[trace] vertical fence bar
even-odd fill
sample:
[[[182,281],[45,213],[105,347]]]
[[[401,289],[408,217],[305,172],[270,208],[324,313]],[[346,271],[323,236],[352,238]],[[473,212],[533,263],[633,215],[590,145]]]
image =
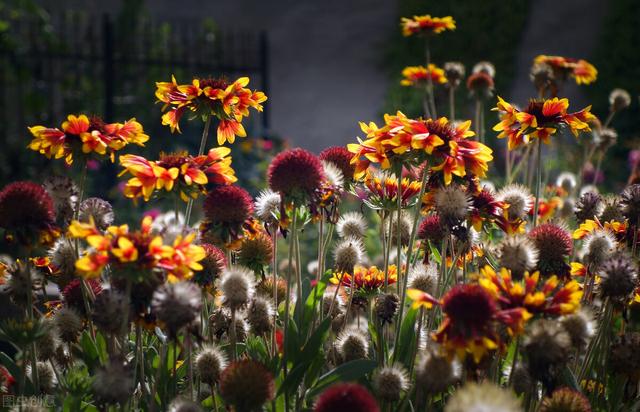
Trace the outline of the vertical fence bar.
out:
[[[108,122],[113,120],[114,112],[115,77],[114,54],[114,41],[112,23],[108,14],[103,14],[103,57],[102,61],[103,65],[104,97],[104,120]]]

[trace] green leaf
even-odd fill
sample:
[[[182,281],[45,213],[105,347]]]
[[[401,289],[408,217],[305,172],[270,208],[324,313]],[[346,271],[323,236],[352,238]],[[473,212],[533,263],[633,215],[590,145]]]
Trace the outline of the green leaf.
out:
[[[323,281],[319,281],[317,285],[312,289],[307,298],[305,303],[304,310],[303,325],[311,325],[314,312],[318,306],[317,302],[321,300],[324,294],[325,288],[326,290],[327,283]]]
[[[416,340],[416,336],[415,325],[418,312],[419,314],[419,309],[410,308],[407,312],[402,322],[397,348],[394,349],[394,356],[395,360],[404,364],[408,368],[410,367],[411,359],[413,352],[412,348]]]
[[[570,388],[578,392],[582,393],[582,389],[577,381],[575,376],[568,366],[565,365],[560,372],[560,377],[563,382]]]
[[[429,247],[434,259],[437,264],[441,264],[441,258],[439,250],[429,241]]]
[[[323,391],[327,387],[337,382],[346,382],[356,380],[373,371],[377,365],[376,361],[364,359],[360,359],[345,363],[332,370],[319,378],[315,386],[308,391],[306,395],[309,399],[313,398]]]
[[[300,359],[310,361],[319,353],[323,343],[327,338],[331,324],[332,319],[330,317],[326,317],[320,324],[311,336],[305,345],[300,355]]]
[[[279,396],[284,393],[288,393],[290,394],[296,391],[299,385],[303,378],[308,366],[308,362],[304,362],[297,365],[288,373],[287,377],[282,384],[279,389],[276,396]]]
[[[99,365],[100,355],[97,347],[92,340],[90,335],[88,331],[84,331],[81,337],[80,342],[80,346],[82,350],[82,354],[81,355],[85,364],[86,364],[89,370],[92,371]]]

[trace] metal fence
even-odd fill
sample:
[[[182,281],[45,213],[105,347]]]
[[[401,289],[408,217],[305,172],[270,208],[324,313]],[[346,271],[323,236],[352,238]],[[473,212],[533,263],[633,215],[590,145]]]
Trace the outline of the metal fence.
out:
[[[38,19],[26,19],[14,21],[0,43],[0,137],[6,142],[24,134],[27,125],[34,124],[58,125],[67,113],[84,112],[102,115],[106,121],[119,120],[135,115],[141,120],[158,121],[160,109],[153,110],[155,81],[169,81],[171,74],[175,74],[179,81],[189,82],[192,76],[229,76],[249,75],[252,80],[251,87],[268,92],[268,39],[264,32],[223,31],[216,29],[212,22],[179,21],[161,22],[146,18],[138,18],[134,21],[115,19],[109,15],[95,16],[87,14],[65,12],[51,17],[45,25]],[[263,133],[269,126],[267,106],[256,125]]]

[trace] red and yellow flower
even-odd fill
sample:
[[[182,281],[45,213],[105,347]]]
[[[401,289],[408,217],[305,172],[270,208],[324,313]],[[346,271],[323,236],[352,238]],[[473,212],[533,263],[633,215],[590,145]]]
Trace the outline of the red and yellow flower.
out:
[[[205,117],[214,116],[218,118],[217,138],[219,146],[226,142],[233,143],[236,136],[245,137],[247,133],[242,125],[243,118],[249,116],[249,107],[259,111],[263,110],[262,103],[268,99],[262,91],[252,91],[246,87],[249,82],[249,77],[242,77],[231,83],[223,79],[193,79],[190,84],[178,84],[173,75],[171,82],[156,82],[156,99],[164,104],[163,111],[168,110],[162,117],[162,124],[170,127],[172,132],[180,132],[179,123],[184,114],[188,111],[192,113],[194,117],[200,116]]]
[[[409,66],[402,70],[402,74],[403,78],[400,83],[403,86],[425,87],[431,81],[431,84],[442,84],[447,83],[447,79],[444,70],[433,64],[429,64],[427,67],[423,66]]]
[[[371,207],[375,209],[388,209],[397,207],[398,185],[398,181],[396,177],[390,173],[378,171],[374,169],[367,170],[364,178],[363,185],[357,194],[365,202]],[[409,207],[420,191],[421,183],[408,177],[403,177],[400,183],[400,188],[401,204],[403,208]]]
[[[574,231],[572,237],[577,240],[583,239],[585,237],[590,233],[598,229],[606,230],[612,233],[616,238],[620,238],[625,236],[627,231],[627,222],[620,222],[612,220],[602,224],[598,218],[593,219],[588,219],[584,222],[580,224],[579,228]]]
[[[129,173],[132,177],[127,181],[124,191],[125,196],[134,199],[142,197],[145,201],[149,200],[154,191],[161,190],[170,192],[176,187],[180,196],[185,202],[192,198],[197,198],[199,194],[205,192],[205,185],[209,183],[228,185],[234,183],[237,179],[231,165],[230,149],[225,147],[212,148],[206,155],[191,156],[186,153],[164,154],[156,161],[150,161],[141,156],[133,155],[124,155],[120,157],[120,162],[124,169],[119,176]]]
[[[101,232],[92,220],[88,223],[73,221],[69,228],[68,237],[73,238],[84,239],[91,248],[76,261],[76,270],[82,276],[88,279],[100,277],[102,272],[106,265],[113,265],[115,273],[132,273],[137,276],[156,269],[164,270],[169,281],[174,281],[191,278],[194,271],[203,269],[199,262],[206,256],[204,249],[192,243],[196,235],[178,236],[172,245],[164,244],[162,237],[152,233],[152,218],[148,216],[142,220],[140,231],[130,231],[128,225],[114,226],[108,227],[105,232]]]
[[[72,164],[74,156],[87,155],[94,153],[100,155],[109,155],[113,162],[115,153],[129,144],[135,144],[141,146],[150,138],[144,132],[141,124],[133,118],[124,123],[114,123],[106,124],[99,118],[95,117],[89,118],[85,114],[79,115],[69,115],[62,124],[60,129],[41,126],[35,126],[28,128],[34,138],[27,147],[44,155],[48,158],[64,158],[67,164]]]
[[[541,283],[539,271],[532,274],[525,272],[524,277],[521,281],[514,281],[509,270],[503,267],[498,274],[488,265],[480,269],[478,283],[496,299],[502,309],[524,308],[529,317],[536,314],[553,315],[565,315],[575,313],[580,307],[580,300],[583,293],[578,282],[571,280],[565,283],[561,283],[557,276],[553,275]]]
[[[498,96],[497,106],[492,110],[500,112],[500,122],[493,127],[493,131],[500,131],[498,138],[508,138],[508,149],[512,151],[535,138],[541,139],[545,144],[549,143],[550,137],[556,133],[558,128],[566,126],[577,137],[578,133],[590,131],[589,123],[596,119],[590,111],[591,105],[575,113],[568,113],[569,102],[566,98],[560,99],[556,97],[546,100],[531,100],[527,108],[521,111]]]
[[[576,59],[559,56],[538,55],[534,60],[534,64],[546,64],[550,66],[554,72],[554,76],[564,79],[569,76],[573,77],[578,85],[584,84],[587,85],[594,82],[596,80],[598,71],[592,64],[582,59]]]
[[[385,275],[384,271],[374,266],[367,267],[358,265],[354,267],[353,274],[342,272],[335,272],[329,282],[335,285],[341,285],[352,290],[365,294],[377,291],[385,285]],[[391,264],[388,268],[388,285],[396,283],[398,279],[397,267]]]
[[[438,17],[433,17],[429,15],[422,15],[420,16],[413,16],[413,18],[402,18],[401,23],[403,36],[407,37],[416,34],[439,34],[446,30],[454,31],[456,27],[455,22],[452,16]]]

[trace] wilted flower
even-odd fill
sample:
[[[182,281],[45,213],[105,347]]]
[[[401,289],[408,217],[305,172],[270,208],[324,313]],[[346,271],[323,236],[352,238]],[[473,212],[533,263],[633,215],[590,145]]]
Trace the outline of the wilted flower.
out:
[[[365,387],[355,383],[338,383],[330,387],[320,394],[315,404],[313,412],[379,412],[379,408],[374,397],[369,392]]]

